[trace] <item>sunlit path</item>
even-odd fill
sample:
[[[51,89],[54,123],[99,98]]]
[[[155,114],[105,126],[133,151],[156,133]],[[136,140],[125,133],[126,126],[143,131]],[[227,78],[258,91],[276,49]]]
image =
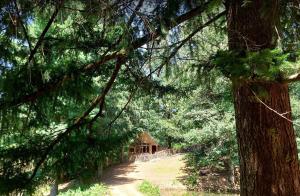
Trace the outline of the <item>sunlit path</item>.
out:
[[[184,175],[182,169],[184,166],[183,155],[174,155],[174,156],[163,158],[157,159],[147,162],[136,162],[128,164],[123,164],[113,167],[106,171],[103,178],[103,182],[109,186],[112,195],[115,196],[124,195],[136,196],[143,195],[137,191],[138,186],[144,179],[154,184],[159,186],[160,189],[164,189],[185,190],[185,186],[179,181]]]

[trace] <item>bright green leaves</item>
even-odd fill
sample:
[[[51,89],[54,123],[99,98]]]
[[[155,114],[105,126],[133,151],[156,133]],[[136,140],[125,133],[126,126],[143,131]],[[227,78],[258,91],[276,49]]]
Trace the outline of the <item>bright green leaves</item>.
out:
[[[286,76],[296,72],[299,70],[299,65],[288,61],[289,54],[281,51],[277,49],[272,50],[268,49],[263,50],[255,52],[242,52],[238,53],[233,51],[219,51],[213,58],[213,62],[222,72],[225,76],[234,79],[234,78],[245,79],[253,79],[272,80],[276,80],[280,81]]]

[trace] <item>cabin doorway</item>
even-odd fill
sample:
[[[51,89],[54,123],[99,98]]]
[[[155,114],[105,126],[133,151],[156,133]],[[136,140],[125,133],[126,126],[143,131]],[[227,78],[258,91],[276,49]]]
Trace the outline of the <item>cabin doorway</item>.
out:
[[[157,150],[157,146],[153,145],[152,146],[152,154],[154,154]]]

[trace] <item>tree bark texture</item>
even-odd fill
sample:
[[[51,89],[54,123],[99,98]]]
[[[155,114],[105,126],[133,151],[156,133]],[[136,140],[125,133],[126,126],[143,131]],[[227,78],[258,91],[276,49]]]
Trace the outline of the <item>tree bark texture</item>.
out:
[[[277,41],[277,33],[275,27],[279,20],[279,0],[253,0],[249,1],[241,0],[227,0],[226,3],[227,17],[228,33],[228,37],[229,49],[234,50],[241,51],[245,50],[252,51],[256,51],[268,48],[275,48]]]
[[[240,167],[240,184],[242,196],[267,196],[276,195],[293,196],[300,195],[298,159],[296,141],[293,126],[289,119],[291,119],[291,110],[287,83],[286,85],[275,81],[260,81],[252,79],[243,80],[233,79],[233,91],[236,116],[237,138],[239,147]],[[273,49],[277,44],[276,24],[279,20],[279,0],[253,0],[249,1],[239,0],[226,0],[229,50],[239,52],[242,54],[249,51],[259,51],[265,49]]]
[[[292,196],[300,195],[299,176],[297,149],[292,123],[282,117],[278,114],[271,110],[271,108],[281,114],[286,118],[291,119],[291,110],[287,85],[278,83],[266,83],[239,84],[234,87],[234,98],[236,114],[237,136],[239,145],[241,185],[241,195],[246,196],[266,196],[277,195]]]

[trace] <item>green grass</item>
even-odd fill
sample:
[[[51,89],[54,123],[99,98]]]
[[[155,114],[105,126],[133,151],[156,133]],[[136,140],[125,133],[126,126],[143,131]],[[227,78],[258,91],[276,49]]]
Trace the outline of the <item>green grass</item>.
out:
[[[144,194],[146,196],[160,196],[160,191],[158,186],[154,185],[147,181],[144,181],[139,185],[138,190]]]
[[[82,185],[71,189],[70,189],[65,192],[58,194],[60,196],[104,196],[109,195],[109,192],[107,187],[101,184],[95,184],[91,186]]]

